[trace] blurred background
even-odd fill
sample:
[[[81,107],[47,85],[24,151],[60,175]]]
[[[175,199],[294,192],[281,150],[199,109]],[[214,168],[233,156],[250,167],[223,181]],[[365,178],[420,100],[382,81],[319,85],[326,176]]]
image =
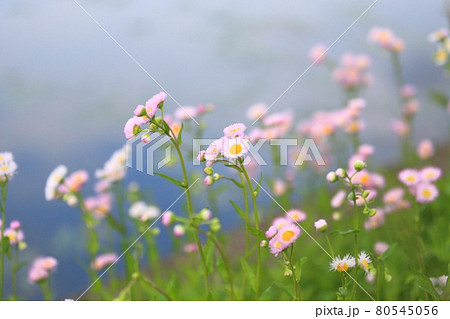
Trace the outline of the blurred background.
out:
[[[83,290],[89,283],[79,262],[84,255],[82,228],[79,212],[59,202],[45,202],[43,190],[47,176],[57,164],[65,164],[72,170],[84,168],[93,174],[113,152],[124,144],[123,126],[136,106],[161,90],[73,1],[41,0],[2,0],[0,6],[0,150],[13,152],[20,169],[11,183],[7,205],[8,222],[12,219],[22,220],[28,246],[25,258],[30,260],[37,255],[50,255],[59,259],[60,265],[53,282],[59,299]],[[331,44],[373,1],[365,0],[330,1],[326,0],[259,0],[257,6],[251,1],[209,1],[79,0],[80,4],[184,106],[210,102],[217,105],[207,132],[210,137],[219,136],[224,125],[245,120],[245,109],[256,102],[272,103],[309,65],[308,50],[317,43]],[[423,112],[419,113],[415,128],[416,139],[427,137],[438,143],[448,138],[447,121],[442,112],[427,100],[429,90],[449,88],[442,72],[430,59],[435,46],[427,42],[428,33],[447,25],[443,1],[404,0],[390,1],[381,0],[332,47],[328,54],[337,60],[344,52],[367,53],[373,58],[372,71],[374,82],[367,92],[368,106],[363,113],[367,126],[362,139],[377,146],[376,157],[382,161],[394,161],[396,154],[396,140],[388,128],[389,118],[397,115],[398,109],[389,61],[380,49],[367,43],[367,34],[372,26],[389,27],[406,42],[406,50],[402,55],[405,80],[418,86]],[[294,109],[298,120],[307,117],[319,109],[335,109],[342,107],[339,89],[324,67],[312,68],[271,110]],[[174,193],[166,192],[167,182],[129,169],[129,180],[140,180],[157,194],[158,205],[165,209],[175,198]],[[21,298],[37,298],[39,290],[27,283],[26,268],[21,270],[20,283]],[[176,109],[176,104],[170,100],[165,105],[169,112]]]

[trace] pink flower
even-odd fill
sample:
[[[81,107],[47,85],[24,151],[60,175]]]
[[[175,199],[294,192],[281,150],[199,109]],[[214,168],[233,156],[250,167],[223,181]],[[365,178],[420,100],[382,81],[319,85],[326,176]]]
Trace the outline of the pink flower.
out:
[[[273,220],[272,226],[273,226],[278,230],[287,225],[289,225],[293,223],[292,219],[288,217],[278,217]]]
[[[405,99],[409,99],[415,97],[417,93],[415,86],[410,84],[405,84],[401,89],[401,96]]]
[[[335,194],[331,200],[331,207],[336,208],[340,207],[345,199],[346,197],[346,193],[344,190],[340,190]]]
[[[134,115],[138,117],[144,116],[146,114],[145,111],[145,106],[141,105],[139,105],[135,108],[134,113]]]
[[[286,214],[295,221],[297,222],[301,222],[305,220],[306,220],[307,216],[306,213],[298,209],[291,209],[287,211]]]
[[[108,214],[110,213],[112,209],[112,205],[113,197],[110,193],[103,193],[105,194],[100,194],[94,197],[89,197],[85,199],[85,206],[87,210],[93,213],[96,218],[103,218]]]
[[[432,202],[439,196],[439,192],[437,188],[434,184],[425,183],[421,183],[417,186],[416,195],[416,200],[420,203],[428,203]]]
[[[197,244],[193,243],[189,243],[184,246],[184,250],[186,253],[190,253],[195,252],[199,249],[198,248]]]
[[[10,227],[11,229],[15,230],[19,230],[21,228],[21,224],[20,221],[14,220],[12,222],[11,220]],[[0,222],[0,226],[1,228],[1,224]]]
[[[189,120],[192,119],[198,115],[198,110],[196,107],[190,106],[185,106],[177,109],[176,109],[174,114],[175,118],[176,118],[181,121],[185,120]]]
[[[4,237],[8,237],[11,245],[15,245],[19,243],[24,241],[25,237],[23,232],[22,231],[21,229],[17,230],[10,228],[8,228],[4,230]]]
[[[416,100],[409,100],[404,106],[402,110],[403,114],[406,116],[410,117],[417,113],[419,111],[420,107],[420,105],[418,101]]]
[[[39,257],[34,260],[32,265],[33,267],[43,269],[49,272],[51,272],[55,270],[58,264],[58,262],[55,258],[51,257]]]
[[[265,233],[266,238],[268,238],[268,239],[273,237],[274,236],[275,236],[278,231],[278,230],[275,226],[271,225],[273,226],[270,226],[268,230]]]
[[[440,178],[442,174],[442,170],[440,168],[436,167],[433,167],[429,166],[431,167],[426,167],[421,170],[420,173],[420,180],[424,182],[434,182]]]
[[[126,123],[124,129],[124,133],[127,139],[130,139],[139,134],[141,130],[139,126],[137,124],[136,126],[135,120],[134,118],[130,118]]]
[[[201,150],[197,156],[197,160],[200,161],[204,161],[205,159],[205,155],[206,151],[202,150],[202,152]]]
[[[154,117],[158,108],[162,106],[163,103],[167,97],[167,95],[165,92],[161,92],[155,95],[146,102],[145,107],[147,114],[150,118]]]
[[[208,175],[208,177],[207,175],[204,179],[204,184],[208,186],[211,186],[214,182],[213,177]]]
[[[309,52],[309,57],[310,61],[316,64],[320,64],[324,62],[325,61],[327,57],[326,55],[327,47],[323,44],[316,44]]]
[[[107,254],[102,254],[97,256],[91,266],[92,269],[98,271],[112,264],[118,260],[118,255],[115,253],[105,253]]]
[[[74,172],[69,176],[65,179],[64,184],[69,190],[75,192],[79,192],[86,182],[88,181],[89,177],[88,173],[84,170],[79,170]]]
[[[314,221],[314,226],[316,229],[316,231],[319,231],[324,232],[327,228],[327,223],[325,219],[320,219],[315,222]]]
[[[387,205],[393,205],[401,201],[403,198],[405,192],[402,188],[398,187],[397,188],[393,188],[391,189],[387,192],[385,194],[383,197],[383,202]]]
[[[49,273],[45,270],[40,268],[31,267],[28,273],[28,279],[30,283],[37,283],[42,281],[48,278],[49,277]]]
[[[301,234],[301,230],[298,226],[294,224],[290,224],[283,227],[279,230],[277,236],[282,242],[288,246],[295,242]]]
[[[167,211],[163,214],[162,219],[162,224],[165,226],[170,226],[174,221],[174,216],[173,212],[169,211]]]
[[[278,235],[277,235],[270,240],[269,243],[270,252],[276,256],[290,245],[282,241]]]
[[[213,161],[222,153],[223,147],[223,141],[222,139],[218,139],[211,143],[207,149],[206,150],[204,156],[206,161]]]
[[[376,242],[374,246],[374,251],[375,249],[376,254],[381,255],[389,248],[389,244],[388,244],[385,242]]]
[[[283,195],[286,191],[287,190],[287,186],[285,182],[279,179],[276,179],[273,186],[273,192],[275,196],[279,196]]]
[[[254,105],[253,105],[247,110],[246,114],[247,118],[253,121],[259,119],[265,114],[267,110],[267,106],[263,103],[259,103]]]
[[[434,146],[431,140],[427,139],[425,139],[420,142],[417,148],[417,152],[418,156],[422,159],[428,159],[432,157],[434,155],[435,151]]]
[[[360,145],[357,151],[358,155],[361,155],[359,156],[363,157],[364,161],[367,160],[368,157],[373,154],[375,149],[374,148],[372,145],[364,144],[362,145]]]
[[[406,122],[397,119],[392,121],[391,126],[392,131],[396,134],[403,137],[404,136],[405,136],[409,133],[410,129],[408,124]]]
[[[398,175],[398,179],[404,184],[407,186],[414,186],[418,184],[420,180],[420,174],[417,170],[411,169],[405,169],[401,171],[400,171]]]
[[[243,138],[245,137],[244,132],[246,128],[247,127],[243,124],[241,123],[237,123],[228,126],[223,130],[224,136],[230,138],[236,138],[238,137]]]
[[[136,125],[139,126],[143,125],[149,122],[151,120],[146,116],[139,117],[135,116],[133,118]]]

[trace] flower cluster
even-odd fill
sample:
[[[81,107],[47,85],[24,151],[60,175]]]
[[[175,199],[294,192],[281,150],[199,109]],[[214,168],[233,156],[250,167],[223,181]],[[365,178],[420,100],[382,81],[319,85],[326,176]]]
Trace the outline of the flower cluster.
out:
[[[403,170],[398,174],[398,178],[403,184],[407,186],[410,192],[415,198],[417,202],[422,203],[429,203],[434,201],[439,195],[438,188],[433,184],[441,177],[442,173],[441,169],[436,167],[426,167],[421,170],[412,169],[408,168]]]
[[[27,245],[25,241],[25,237],[24,233],[21,228],[21,224],[19,221],[15,220],[10,223],[9,227],[4,230],[4,232],[3,236],[8,238],[9,240],[10,245],[18,245],[19,250],[23,250],[26,249]],[[0,228],[2,224],[2,220],[0,220]]]
[[[297,240],[301,233],[301,229],[295,224],[306,219],[306,215],[304,212],[297,210],[291,210],[287,212],[286,217],[279,217],[275,219],[265,234],[267,239],[269,239],[268,245],[271,253],[276,256],[289,247]]]
[[[353,268],[357,265],[363,270],[367,273],[369,271],[370,265],[372,262],[370,256],[366,252],[362,251],[358,254],[358,259],[356,260],[352,255],[348,254],[342,258],[339,256],[335,257],[330,264],[330,271],[346,272]]]
[[[57,260],[52,257],[37,257],[33,262],[28,273],[28,278],[31,283],[40,283],[46,280],[50,275],[56,268],[58,264]]]
[[[7,181],[12,179],[18,167],[18,166],[14,160],[13,154],[9,152],[3,152],[1,153],[0,154],[0,183],[3,182]]]
[[[333,77],[335,81],[339,83],[345,90],[351,90],[355,91],[364,88],[368,87],[372,82],[372,76],[368,70],[370,66],[371,62],[370,58],[366,55],[356,55],[349,53],[342,55],[340,62],[340,65],[334,69],[333,73]]]
[[[378,27],[373,27],[369,32],[368,38],[370,43],[377,45],[390,52],[400,52],[404,50],[405,46],[404,41],[396,36],[394,34],[392,31],[386,28]]]
[[[450,44],[450,31],[446,28],[437,30],[429,35],[430,42],[436,43],[437,47],[435,52],[433,56],[433,59],[436,65],[443,66],[449,64]]]
[[[79,170],[74,172],[68,176],[67,175],[68,170],[66,166],[60,165],[52,171],[47,180],[45,190],[45,198],[49,201],[59,199],[61,198],[64,201],[70,206],[74,206],[78,204],[78,199],[76,194],[80,192],[82,188],[89,179],[88,173],[83,170]]]
[[[294,118],[293,112],[289,110],[284,111],[270,114],[267,113],[268,109],[264,104],[257,104],[250,107],[247,111],[247,117],[253,121],[257,121],[258,127],[255,128],[249,133],[248,137],[250,141],[255,142],[261,139],[267,139],[282,138],[288,133],[292,126],[292,122]]]
[[[129,215],[131,218],[140,220],[141,222],[145,222],[151,220],[157,219],[161,214],[161,211],[157,206],[149,205],[142,201],[138,201],[134,203],[133,204],[129,210]]]

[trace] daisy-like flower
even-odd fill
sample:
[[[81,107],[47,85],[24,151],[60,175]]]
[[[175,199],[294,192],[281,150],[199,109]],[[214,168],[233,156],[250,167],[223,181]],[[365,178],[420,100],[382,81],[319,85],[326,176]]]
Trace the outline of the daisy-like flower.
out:
[[[295,221],[297,222],[301,222],[305,220],[307,216],[306,213],[298,209],[291,209],[287,211],[286,214]]]
[[[398,173],[398,178],[401,182],[407,186],[414,186],[418,184],[420,180],[420,174],[417,170],[411,169],[405,169]]]
[[[125,177],[126,173],[126,164],[127,154],[129,153],[129,149],[126,145],[118,150],[114,152],[108,161],[104,165],[102,169],[96,170],[95,175],[98,178],[106,181],[110,183],[121,180]]]
[[[366,252],[362,251],[361,251],[358,256],[358,266],[366,272],[368,272],[369,268],[369,264],[372,262],[369,255]]]
[[[46,182],[45,191],[45,197],[47,201],[50,201],[55,199],[57,195],[57,189],[58,187],[62,182],[66,175],[68,171],[66,166],[62,165],[60,165],[53,170],[49,176]]]
[[[129,139],[130,139],[137,135],[141,132],[141,129],[138,124],[137,126],[134,116],[133,118],[130,118],[126,123],[124,127],[124,133],[126,138]]]
[[[393,188],[386,192],[384,196],[383,197],[383,202],[387,205],[393,205],[397,203],[402,200],[405,193],[405,192],[402,188],[398,187],[394,188]]]
[[[270,252],[276,256],[290,245],[280,239],[280,236],[276,235],[278,236],[273,237],[269,242],[269,246]]]
[[[129,212],[130,217],[138,219],[142,221],[143,222],[153,219],[155,219],[160,216],[161,213],[159,208],[155,206],[148,205],[144,202],[143,201],[139,201],[135,203],[130,207]]]
[[[13,153],[7,152],[2,152],[4,153],[0,153],[0,182],[7,180],[11,180],[13,177],[18,167],[16,163],[12,154]]]
[[[430,158],[434,155],[435,151],[434,146],[431,140],[427,139],[426,139],[424,140],[423,140],[418,144],[417,151],[418,156],[422,159],[428,159]]]
[[[299,237],[301,232],[300,228],[296,225],[295,224],[291,224],[283,227],[278,231],[277,237],[284,243],[288,246],[295,242],[298,238]]]
[[[266,238],[270,239],[271,238],[275,236],[277,234],[278,230],[276,226],[272,225],[273,226],[270,226],[268,230],[265,233]]]
[[[315,229],[316,227],[316,231],[320,231],[322,232],[326,231],[327,227],[327,223],[325,219],[321,219],[317,220],[314,224]]]
[[[249,148],[249,142],[247,139],[239,138],[223,138],[223,153],[224,157],[232,159],[242,157],[248,152]]]
[[[213,161],[222,153],[223,147],[223,141],[222,139],[218,139],[211,143],[204,153],[204,157],[206,161]]]
[[[247,110],[246,114],[247,118],[253,121],[259,119],[265,114],[267,110],[267,106],[263,103],[259,103],[254,105],[253,105]]]
[[[431,42],[439,42],[445,40],[448,36],[449,38],[449,31],[447,28],[443,28],[435,31],[428,36],[428,40]]]
[[[330,264],[330,271],[334,271],[345,272],[350,268],[356,267],[355,266],[355,258],[353,257],[349,254],[348,253],[345,257],[341,258],[338,256],[335,258],[333,260]]]
[[[19,229],[20,230],[18,230],[11,228],[6,228],[3,235],[4,237],[8,237],[9,239],[10,244],[13,245],[19,244],[19,243],[24,241],[25,237],[23,231]]]
[[[440,178],[442,174],[442,170],[440,168],[434,167],[424,167],[420,172],[420,180],[423,182],[434,182]]]
[[[273,220],[272,226],[273,226],[278,230],[279,230],[283,227],[287,225],[289,225],[293,223],[292,219],[288,217],[278,217]]]
[[[118,259],[118,255],[115,253],[106,253],[97,256],[91,265],[91,269],[98,271],[112,264]]]
[[[422,203],[428,203],[432,202],[439,196],[439,192],[437,187],[433,184],[427,183],[421,183],[417,186],[416,193],[416,198],[417,202]]]
[[[39,257],[34,260],[32,265],[33,267],[43,269],[49,272],[51,272],[55,270],[58,265],[58,261],[53,257]]]
[[[85,206],[87,210],[92,212],[96,218],[100,219],[105,217],[105,216],[111,212],[112,206],[113,196],[109,193],[103,193],[105,194],[100,194],[94,197],[89,197],[85,199]]]
[[[224,128],[223,132],[225,136],[231,139],[236,138],[243,138],[245,137],[244,132],[246,128],[246,126],[242,123],[237,123],[228,126],[225,128]]]

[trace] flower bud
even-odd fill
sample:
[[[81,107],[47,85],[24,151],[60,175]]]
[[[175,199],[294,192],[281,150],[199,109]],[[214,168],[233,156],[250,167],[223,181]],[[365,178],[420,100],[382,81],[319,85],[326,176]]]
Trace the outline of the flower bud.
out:
[[[212,213],[210,209],[206,208],[205,208],[201,210],[198,215],[199,218],[205,221],[210,219],[212,215]]]
[[[363,190],[362,196],[363,198],[367,198],[370,194],[370,191],[369,190],[365,190],[364,192]]]
[[[214,183],[214,180],[212,176],[209,175],[205,177],[204,181],[205,185],[210,186]]]
[[[366,166],[365,162],[361,161],[362,160],[359,160],[355,161],[353,165],[355,170],[358,171],[360,171],[367,167]]]
[[[204,172],[204,173],[208,175],[212,175],[214,171],[212,167],[205,167]]]
[[[370,217],[371,217],[375,216],[377,212],[376,209],[370,209],[368,214],[369,216]]]
[[[180,237],[184,236],[185,232],[185,229],[183,225],[179,224],[178,224],[174,226],[173,230],[174,234],[176,237]]]
[[[342,168],[338,168],[335,172],[337,176],[337,177],[341,178],[345,178],[347,175],[347,174],[346,170]]]
[[[11,228],[15,230],[19,230],[21,227],[21,223],[19,221],[15,220],[13,222],[12,220],[10,224],[10,228]]]
[[[267,240],[262,240],[260,243],[260,247],[264,248],[268,246]]]
[[[327,181],[333,183],[336,181],[337,181],[337,177],[336,173],[331,171],[332,172],[329,172],[326,176]]]
[[[146,134],[142,135],[141,140],[141,142],[146,143],[146,144],[150,142],[151,140],[150,134],[148,133],[144,133]]]
[[[315,229],[316,227],[316,231],[325,232],[327,229],[327,223],[325,219],[318,219],[314,224]]]
[[[213,218],[211,221],[210,227],[211,231],[215,233],[219,231],[221,229],[221,225],[219,219],[217,218]]]
[[[216,181],[220,179],[221,178],[220,174],[216,173],[214,173],[213,176],[213,180]]]
[[[169,226],[175,221],[174,214],[172,211],[166,211],[162,216],[162,224],[165,226]]]
[[[291,270],[290,269],[286,267],[284,274],[285,277],[291,277],[293,275]]]
[[[337,211],[332,214],[332,218],[334,221],[338,221],[340,220],[342,215],[341,214],[341,213]]]

